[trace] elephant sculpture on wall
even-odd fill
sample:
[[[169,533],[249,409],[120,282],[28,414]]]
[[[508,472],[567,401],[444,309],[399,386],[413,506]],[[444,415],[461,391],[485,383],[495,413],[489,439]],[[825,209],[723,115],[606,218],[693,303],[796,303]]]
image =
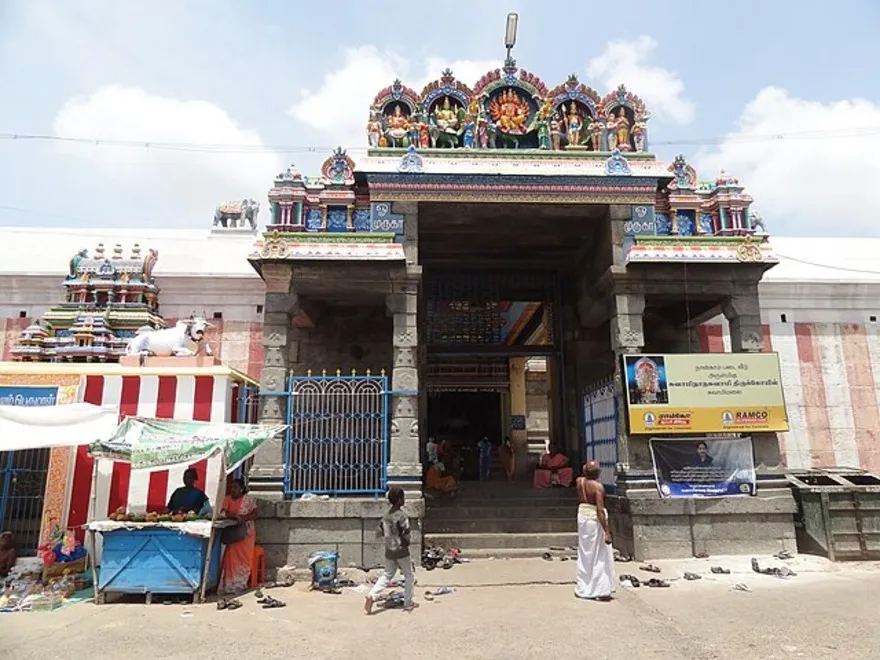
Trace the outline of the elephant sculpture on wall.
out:
[[[257,228],[257,218],[260,206],[256,200],[252,199],[246,199],[239,201],[230,201],[220,204],[215,210],[213,226],[215,227],[247,229],[248,228],[253,230]]]

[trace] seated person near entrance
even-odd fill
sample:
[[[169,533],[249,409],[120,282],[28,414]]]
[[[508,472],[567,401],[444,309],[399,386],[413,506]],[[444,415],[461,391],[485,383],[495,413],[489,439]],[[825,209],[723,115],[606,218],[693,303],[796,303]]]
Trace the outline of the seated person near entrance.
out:
[[[15,542],[13,535],[10,531],[5,531],[0,534],[0,578],[7,577],[15,565],[17,558]]]
[[[548,452],[542,455],[534,474],[533,482],[534,488],[548,488],[556,486],[563,487],[569,487],[573,484],[574,474],[568,458],[560,452],[554,445],[550,445]]]
[[[211,509],[208,497],[203,490],[199,489],[195,485],[198,480],[198,472],[193,468],[189,468],[184,472],[183,479],[183,486],[176,489],[171,496],[167,507],[170,512],[189,513],[191,512],[200,515],[206,515]]]
[[[425,479],[425,488],[428,493],[454,498],[457,495],[458,483],[454,476],[445,473],[445,465],[440,461],[428,466]]]

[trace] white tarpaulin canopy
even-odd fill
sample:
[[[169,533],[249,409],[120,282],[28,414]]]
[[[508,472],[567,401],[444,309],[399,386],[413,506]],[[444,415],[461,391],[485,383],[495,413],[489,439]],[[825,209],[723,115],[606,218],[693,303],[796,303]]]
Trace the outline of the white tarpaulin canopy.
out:
[[[0,451],[5,451],[67,446],[89,445],[99,440],[104,440],[112,436],[118,426],[119,411],[114,408],[106,408],[86,403],[75,403],[61,406],[0,406]]]

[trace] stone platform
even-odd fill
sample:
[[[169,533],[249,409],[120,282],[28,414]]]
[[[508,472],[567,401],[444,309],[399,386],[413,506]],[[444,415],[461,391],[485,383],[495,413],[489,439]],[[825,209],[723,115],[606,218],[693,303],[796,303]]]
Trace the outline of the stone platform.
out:
[[[660,499],[653,481],[653,473],[632,471],[619,477],[620,494],[608,497],[607,504],[615,548],[639,560],[674,559],[705,553],[712,556],[722,554],[773,554],[782,550],[797,551],[794,520],[797,508],[790,488],[784,477],[759,479],[757,496],[698,499]]]

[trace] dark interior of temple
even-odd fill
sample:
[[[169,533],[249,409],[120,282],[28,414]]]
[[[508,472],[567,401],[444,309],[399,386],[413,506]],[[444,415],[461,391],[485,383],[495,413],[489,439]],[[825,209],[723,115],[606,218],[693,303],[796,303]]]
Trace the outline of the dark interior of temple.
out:
[[[501,393],[492,391],[472,391],[466,392],[440,391],[429,395],[428,412],[428,433],[439,441],[445,440],[454,448],[461,461],[462,478],[466,480],[478,478],[477,463],[477,444],[482,437],[487,437],[496,447],[501,441]]]
[[[427,269],[432,266],[562,268],[576,264],[597,242],[599,232],[607,228],[607,207],[603,205],[542,204],[512,204],[420,203],[419,208],[419,260]]]

